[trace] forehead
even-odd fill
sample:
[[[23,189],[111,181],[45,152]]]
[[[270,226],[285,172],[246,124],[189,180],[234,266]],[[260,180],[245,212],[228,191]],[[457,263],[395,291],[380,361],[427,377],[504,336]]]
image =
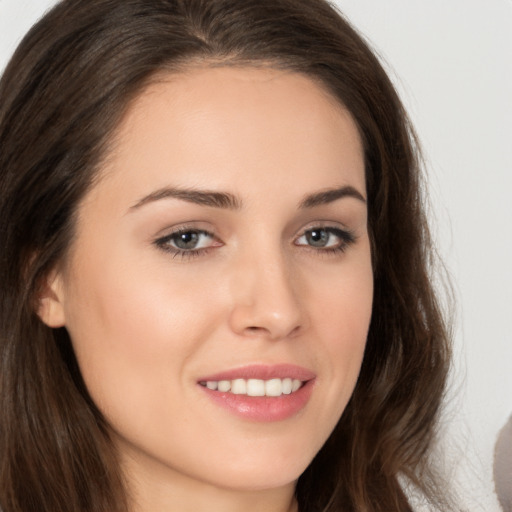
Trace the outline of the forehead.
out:
[[[196,67],[177,73],[162,74],[155,78],[132,103],[115,133],[113,148],[105,170],[122,188],[130,174],[136,173],[143,187],[169,186],[169,179],[177,186],[201,186],[236,189],[254,181],[277,186],[301,181],[303,188],[322,186],[323,174],[332,174],[331,181],[339,181],[324,186],[351,184],[364,191],[364,167],[362,146],[357,127],[347,109],[318,83],[301,74],[268,68]]]

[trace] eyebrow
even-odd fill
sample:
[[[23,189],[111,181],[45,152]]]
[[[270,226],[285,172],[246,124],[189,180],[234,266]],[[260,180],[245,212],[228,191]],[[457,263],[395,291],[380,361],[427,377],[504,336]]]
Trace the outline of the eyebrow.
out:
[[[362,194],[355,188],[351,186],[346,186],[333,189],[328,189],[305,196],[303,200],[299,204],[299,209],[306,209],[331,203],[337,200],[347,197],[351,197],[359,200],[366,204],[366,200]]]
[[[204,190],[187,189],[166,187],[151,193],[140,200],[130,208],[131,211],[139,208],[149,203],[165,199],[177,199],[193,203],[204,206],[226,209],[240,209],[242,205],[241,201],[237,197],[230,193]]]
[[[165,199],[177,199],[196,204],[216,208],[236,210],[241,209],[242,205],[242,201],[237,197],[231,193],[214,191],[165,187],[149,194],[130,207],[130,211],[135,210],[147,204]],[[366,200],[358,190],[351,186],[345,186],[340,188],[328,189],[307,195],[299,202],[299,209],[307,209],[331,203],[340,199],[347,197],[351,197],[359,200],[366,204]]]

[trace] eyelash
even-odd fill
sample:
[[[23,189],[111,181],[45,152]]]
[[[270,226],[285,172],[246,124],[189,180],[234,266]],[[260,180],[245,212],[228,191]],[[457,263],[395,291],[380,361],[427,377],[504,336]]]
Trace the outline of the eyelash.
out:
[[[214,234],[205,230],[183,227],[163,237],[157,239],[153,242],[158,248],[167,253],[171,254],[173,258],[188,259],[192,259],[209,253],[211,249],[217,248],[214,246],[187,250],[172,246],[170,242],[175,242],[178,237],[183,235],[190,234],[209,237],[213,240],[215,240]],[[332,247],[316,247],[309,245],[298,245],[304,248],[326,256],[344,253],[349,247],[355,243],[357,239],[354,233],[349,230],[345,230],[335,227],[318,225],[304,230],[296,240],[298,240],[316,231],[323,231],[330,235],[336,236],[341,241]]]

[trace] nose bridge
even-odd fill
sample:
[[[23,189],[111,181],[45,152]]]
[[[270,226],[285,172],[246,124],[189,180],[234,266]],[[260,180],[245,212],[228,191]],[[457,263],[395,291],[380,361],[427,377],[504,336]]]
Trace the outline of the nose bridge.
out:
[[[304,325],[304,314],[293,271],[293,267],[279,244],[267,244],[262,245],[258,250],[244,251],[239,255],[232,285],[234,302],[231,317],[232,328],[239,334],[258,334],[267,336],[273,339],[284,338],[295,332]]]

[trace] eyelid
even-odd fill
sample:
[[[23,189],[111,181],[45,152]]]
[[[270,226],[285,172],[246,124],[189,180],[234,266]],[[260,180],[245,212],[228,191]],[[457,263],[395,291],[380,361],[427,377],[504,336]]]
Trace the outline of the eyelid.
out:
[[[203,231],[208,233],[213,234],[214,230],[212,226],[209,222],[192,220],[173,224],[168,224],[163,228],[158,230],[158,232],[153,237],[155,240],[161,238],[167,237],[174,234],[178,232],[189,231]]]

